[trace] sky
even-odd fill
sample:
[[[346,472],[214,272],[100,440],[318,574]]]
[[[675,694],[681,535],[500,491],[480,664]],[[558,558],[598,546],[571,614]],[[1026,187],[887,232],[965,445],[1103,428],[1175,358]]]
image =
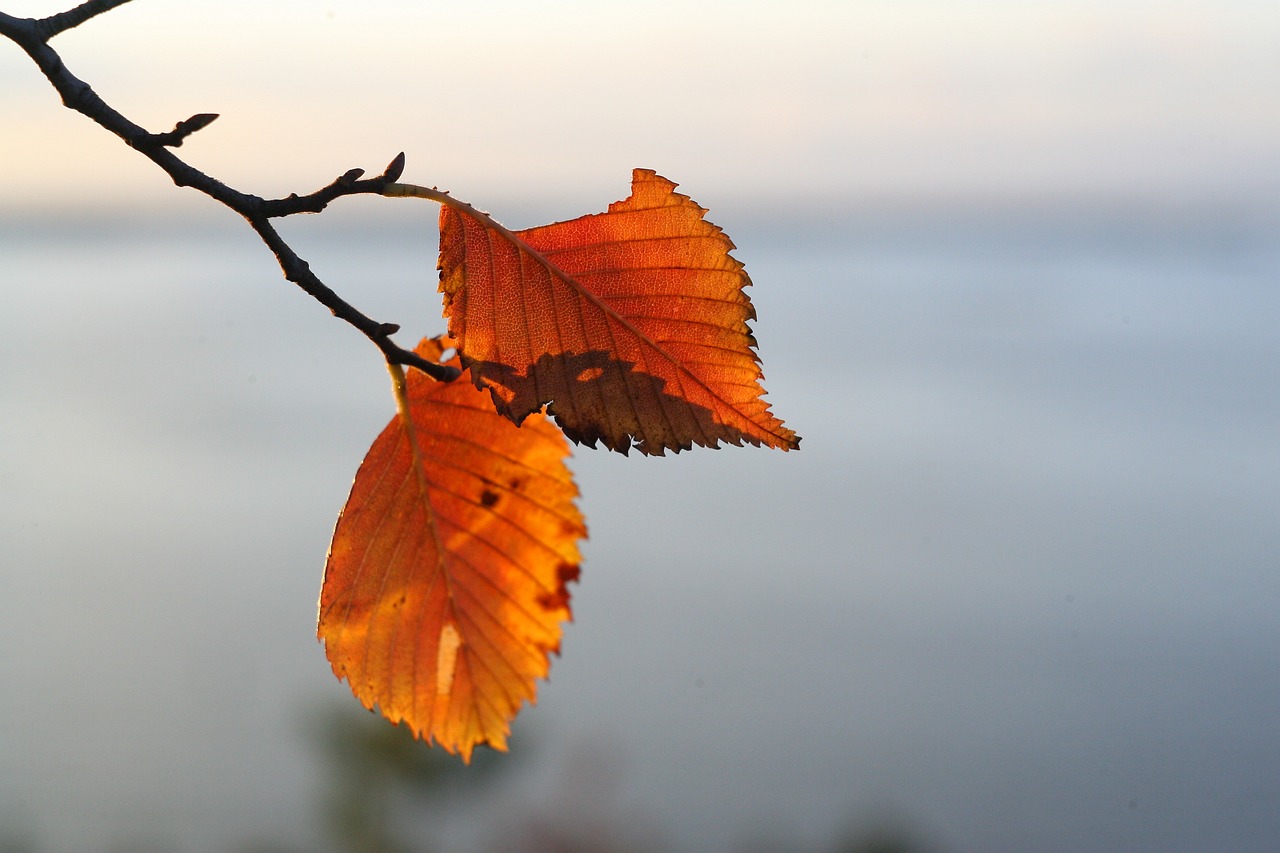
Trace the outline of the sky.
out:
[[[354,166],[378,170],[401,149],[409,155],[406,180],[444,187],[476,203],[558,194],[572,201],[615,197],[633,167],[646,166],[706,193],[799,199],[961,196],[1100,195],[1168,200],[1274,193],[1280,183],[1273,156],[1280,145],[1280,9],[1270,2],[863,2],[815,0],[624,4],[561,0],[554,2],[166,2],[139,0],[56,39],[70,68],[125,114],[157,132],[196,112],[219,112],[223,118],[182,147],[183,157],[240,189],[267,196],[307,190]],[[58,104],[21,53],[0,50],[0,177],[4,207],[174,203],[174,193],[152,166]],[[60,9],[59,3],[6,3],[11,14],[44,15]]]

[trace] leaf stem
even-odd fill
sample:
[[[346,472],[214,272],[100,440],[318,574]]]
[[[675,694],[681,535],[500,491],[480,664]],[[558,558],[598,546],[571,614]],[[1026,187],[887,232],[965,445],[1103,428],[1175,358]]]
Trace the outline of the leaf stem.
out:
[[[447,191],[407,183],[389,182],[381,190],[382,195],[389,197],[407,197],[428,199],[452,208],[479,221],[483,226],[494,230],[547,270],[552,276],[572,283],[595,301],[594,295],[588,293],[570,276],[554,264],[540,252],[531,246],[515,233],[498,222],[487,213],[451,196]]]
[[[482,222],[485,226],[496,230],[509,240],[523,244],[522,240],[511,231],[492,218],[489,214],[476,208],[469,204],[453,197],[446,191],[407,183],[389,182],[381,190],[382,195],[389,197],[407,197],[428,199],[453,208]],[[541,258],[530,246],[529,250]],[[550,266],[549,262],[542,258],[543,262]],[[562,275],[559,271],[552,267],[553,270]]]
[[[391,377],[398,414],[405,439],[409,445],[415,478],[428,523],[428,528],[435,546],[437,558],[437,568],[443,572],[445,555],[444,544],[437,524],[435,512],[430,499],[431,491],[408,398],[407,381],[403,366],[388,360],[387,367]]]
[[[387,366],[392,382],[394,395],[398,412],[407,432],[412,432],[412,422],[409,411],[409,403],[407,393],[407,383],[405,374],[402,366],[388,361]]]

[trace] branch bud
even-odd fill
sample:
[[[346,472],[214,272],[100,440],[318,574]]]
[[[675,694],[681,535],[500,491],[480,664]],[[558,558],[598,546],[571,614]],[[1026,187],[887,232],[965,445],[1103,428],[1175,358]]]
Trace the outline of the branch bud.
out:
[[[382,180],[391,183],[398,181],[402,174],[405,167],[406,159],[405,152],[400,152],[388,165],[382,176]]]

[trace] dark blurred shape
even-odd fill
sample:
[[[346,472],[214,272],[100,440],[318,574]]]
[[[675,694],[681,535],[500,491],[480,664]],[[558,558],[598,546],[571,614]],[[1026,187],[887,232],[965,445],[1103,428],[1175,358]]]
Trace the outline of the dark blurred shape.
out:
[[[846,829],[828,840],[804,841],[776,826],[759,827],[732,848],[733,853],[936,853],[939,849],[918,839],[917,831],[910,829],[910,822],[895,816],[863,819],[850,823]]]
[[[237,848],[237,853],[302,853],[302,849],[283,842],[270,840],[242,842]]]
[[[397,853],[410,850],[423,853],[435,848],[423,835],[419,824],[413,829],[402,829],[396,813],[420,815],[426,807],[463,792],[474,792],[515,761],[510,754],[499,755],[488,749],[477,749],[469,766],[456,756],[430,747],[414,737],[408,728],[391,724],[379,714],[355,711],[345,706],[318,715],[310,733],[327,765],[326,784],[319,803],[322,821],[336,849],[353,853]]]
[[[591,739],[571,744],[558,761],[558,769],[546,777],[538,806],[515,815],[482,849],[487,853],[658,853],[669,848],[661,822],[638,811],[627,799],[628,768],[625,759],[610,742]]]
[[[515,755],[478,749],[469,767],[455,756],[416,740],[406,727],[390,725],[383,717],[344,706],[331,708],[316,716],[309,734],[324,762],[324,787],[317,807],[332,849],[352,853],[430,853],[438,848],[444,814],[479,821],[484,833],[467,848],[485,853],[660,853],[671,848],[664,825],[627,801],[627,763],[608,742],[585,741],[572,745],[558,762],[560,768],[538,782],[543,795],[533,808],[499,804],[494,811],[478,805],[485,788],[519,764]],[[737,853],[936,853],[940,848],[921,841],[913,824],[896,813],[876,813],[849,821],[847,830],[816,842],[799,840],[772,826],[737,837],[744,840],[731,848]],[[276,853],[276,848],[258,847],[251,853]],[[527,739],[521,749],[528,755]]]
[[[901,818],[871,820],[864,825],[846,830],[833,849],[834,853],[937,853],[937,848],[920,840]]]

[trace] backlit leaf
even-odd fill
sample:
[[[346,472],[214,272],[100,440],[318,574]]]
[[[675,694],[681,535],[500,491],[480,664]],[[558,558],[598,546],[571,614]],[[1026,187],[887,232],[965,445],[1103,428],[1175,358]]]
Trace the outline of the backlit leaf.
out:
[[[406,378],[397,369],[399,412],[372,445],[361,466],[334,533],[320,598],[318,631],[336,675],[347,680],[361,702],[468,760],[475,745],[483,743],[505,750],[510,721],[524,704],[536,700],[535,680],[548,676],[550,652],[558,652],[562,621],[570,618],[568,583],[578,577],[578,542],[587,532],[574,502],[578,492],[564,461],[569,448],[560,432],[542,416],[529,417],[520,428],[495,413],[488,397],[464,380],[440,384],[414,371]],[[421,343],[418,354],[437,361],[443,348],[438,339]]]
[[[475,209],[440,194],[440,286],[451,333],[477,387],[489,388],[496,408],[517,423],[550,402],[547,410],[572,440],[595,446],[596,441],[625,454],[633,444],[642,453],[659,455],[692,447],[748,443],[786,449],[797,448],[799,439],[773,415],[763,398],[762,375],[748,323],[756,315],[743,287],[751,284],[742,264],[728,253],[734,246],[721,229],[704,220],[704,209],[673,189],[676,185],[648,170],[634,170],[631,196],[602,213],[517,232],[509,231]]]

